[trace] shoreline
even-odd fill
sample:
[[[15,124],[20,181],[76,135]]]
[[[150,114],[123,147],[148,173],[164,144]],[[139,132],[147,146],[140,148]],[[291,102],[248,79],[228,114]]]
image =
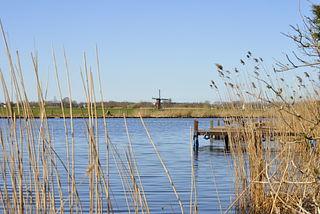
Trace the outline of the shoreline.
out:
[[[179,109],[173,108],[160,110],[154,109],[104,109],[104,111],[100,108],[91,110],[92,114],[88,114],[88,109],[72,108],[72,118],[87,118],[91,117],[104,118],[124,118],[122,117],[131,118],[140,118],[140,114],[144,118],[216,118],[239,117],[259,117],[270,118],[274,117],[275,113],[272,109],[264,110],[253,110],[231,109],[219,109],[197,108],[187,108]],[[0,118],[12,118],[10,117],[22,118],[26,117],[28,118],[32,117],[37,118],[41,118],[40,113],[38,108],[32,108],[28,110],[28,113],[20,111],[20,114],[17,108],[13,108],[10,112],[7,108],[2,108],[0,111]],[[64,109],[64,116],[61,108],[46,108],[43,117],[46,118],[71,118],[70,113],[71,109]]]

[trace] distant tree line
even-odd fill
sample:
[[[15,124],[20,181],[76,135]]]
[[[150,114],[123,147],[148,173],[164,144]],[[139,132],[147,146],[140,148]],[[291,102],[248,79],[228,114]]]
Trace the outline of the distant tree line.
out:
[[[269,104],[259,102],[245,103],[244,105],[243,101],[225,102],[215,101],[212,105],[210,101],[200,102],[181,102],[183,103],[174,102],[173,103],[171,99],[167,99],[169,100],[162,101],[162,108],[197,108],[228,109],[236,108],[240,109],[246,107],[246,108],[255,109],[261,108],[263,106],[269,108]],[[107,101],[103,103],[104,108],[117,108],[128,109],[151,108],[155,108],[155,102],[145,102],[147,101],[134,102],[122,101],[124,102],[112,101]],[[46,101],[45,106],[48,108],[61,108],[61,103],[55,96],[53,100]],[[79,102],[72,100],[71,102],[72,108],[87,108],[88,106],[87,102]],[[62,103],[64,108],[70,108],[70,104],[69,97],[62,98]],[[31,107],[35,108],[39,107],[39,103],[34,101],[29,102]],[[96,103],[97,108],[102,108],[101,101]],[[16,103],[10,102],[11,106],[16,107]],[[1,107],[5,107],[7,105],[3,102]]]

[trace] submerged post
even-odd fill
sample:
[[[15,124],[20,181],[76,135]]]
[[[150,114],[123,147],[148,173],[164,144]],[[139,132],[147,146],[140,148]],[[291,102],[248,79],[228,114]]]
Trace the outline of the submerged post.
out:
[[[215,139],[220,139],[220,136],[219,135],[215,135]],[[220,126],[220,119],[218,119],[217,124],[217,126]]]
[[[194,120],[194,137],[193,135],[194,141],[194,149],[197,150],[198,150],[199,143],[198,138],[198,121],[196,120]]]
[[[227,134],[224,139],[225,143],[225,150],[228,151],[229,149],[229,138]]]

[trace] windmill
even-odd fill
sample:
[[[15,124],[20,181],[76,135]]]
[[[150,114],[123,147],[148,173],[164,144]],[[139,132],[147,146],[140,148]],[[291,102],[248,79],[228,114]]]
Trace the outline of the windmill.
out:
[[[157,100],[156,101],[155,105],[157,109],[161,110],[159,109],[163,108],[161,106],[161,101],[163,100],[167,100],[169,99],[161,98],[160,93],[160,88],[159,90],[159,97],[157,98],[151,98],[153,99]]]

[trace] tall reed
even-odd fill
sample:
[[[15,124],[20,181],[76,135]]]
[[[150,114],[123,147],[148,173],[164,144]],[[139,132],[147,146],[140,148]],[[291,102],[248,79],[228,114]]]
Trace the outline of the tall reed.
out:
[[[31,55],[36,78],[39,108],[39,119],[35,118],[27,97],[20,65],[18,52],[16,53],[18,78],[16,75],[4,32],[1,22],[0,22],[2,34],[6,49],[14,87],[15,99],[19,113],[14,112],[5,81],[1,69],[0,74],[5,100],[7,104],[5,116],[2,120],[4,124],[0,127],[1,157],[0,168],[3,184],[0,188],[0,199],[4,213],[83,213],[88,211],[83,208],[79,187],[87,183],[89,191],[89,213],[113,213],[119,210],[117,199],[112,192],[112,188],[109,183],[110,178],[109,171],[110,163],[109,156],[110,150],[119,174],[123,189],[123,194],[126,200],[128,212],[143,213],[150,213],[147,199],[139,172],[125,117],[125,122],[129,143],[129,147],[122,146],[124,157],[121,156],[119,151],[108,136],[106,118],[103,105],[103,99],[101,86],[97,45],[96,46],[96,56],[100,98],[103,112],[103,127],[105,135],[106,151],[101,151],[99,147],[98,117],[93,77],[91,67],[87,68],[86,57],[83,53],[84,63],[84,69],[80,69],[88,110],[86,116],[81,109],[85,127],[83,131],[88,147],[88,166],[82,178],[75,177],[76,168],[75,157],[76,148],[72,107],[70,110],[70,125],[67,121],[62,100],[62,93],[60,87],[58,71],[53,44],[51,47],[63,118],[65,139],[65,153],[58,154],[55,148],[54,127],[50,128],[46,111],[46,102],[38,70],[37,52],[35,50],[35,56]],[[70,83],[67,59],[64,47],[63,48],[68,87],[69,102],[71,102],[72,93]],[[158,153],[160,159],[167,174],[180,206],[182,214],[184,212],[183,206],[167,169]],[[106,152],[106,170],[101,163],[100,152]],[[145,125],[142,118],[143,112],[139,115],[153,146],[157,150]],[[196,199],[194,205],[190,201],[190,212],[197,213]],[[195,187],[195,177],[192,171],[192,188]],[[191,194],[191,198],[196,195],[196,188]],[[67,176],[67,182],[64,181]]]
[[[310,88],[296,83],[296,89],[289,87],[283,78],[279,77],[278,73],[269,71],[261,58],[255,58],[248,52],[249,67],[242,59],[243,69],[236,69],[232,72],[225,70],[221,65],[217,64],[219,76],[225,81],[225,89],[220,91],[212,80],[212,88],[223,97],[228,97],[230,102],[239,101],[243,103],[243,113],[238,121],[231,121],[229,136],[231,146],[230,151],[233,157],[234,176],[236,200],[231,205],[227,211],[235,205],[238,213],[316,213],[320,211],[319,178],[319,148],[318,141],[320,132],[319,121],[319,94],[310,94]],[[264,118],[262,114],[257,116],[250,113],[252,109],[268,109],[272,107],[277,111],[270,111],[270,118]],[[309,80],[312,87],[319,91],[319,86],[314,84],[311,78]],[[268,131],[263,136],[261,130]],[[231,133],[231,127],[233,133],[236,128],[237,134]],[[234,104],[234,109],[239,108]]]

